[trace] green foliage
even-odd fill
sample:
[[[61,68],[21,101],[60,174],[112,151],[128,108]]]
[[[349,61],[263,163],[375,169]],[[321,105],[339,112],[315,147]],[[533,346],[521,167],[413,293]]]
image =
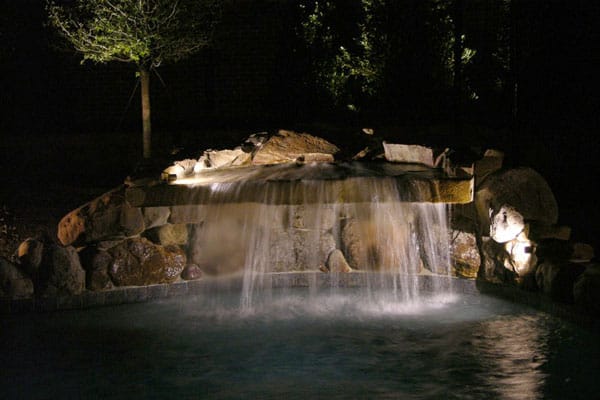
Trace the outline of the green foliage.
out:
[[[173,62],[189,56],[208,44],[219,9],[219,0],[76,0],[60,6],[55,1],[48,1],[47,8],[50,23],[83,57],[82,63],[87,60],[100,63],[112,61],[131,62],[141,67],[148,68],[159,66],[162,62]]]
[[[390,0],[302,0],[300,4],[301,21],[299,34],[305,43],[317,86],[323,90],[335,104],[353,110],[361,110],[367,106],[376,107],[384,99],[398,103],[397,98],[422,97],[423,92],[432,93],[449,91],[453,84],[453,68],[454,22],[452,16],[453,0],[422,0],[418,1]],[[469,63],[474,54],[466,48],[463,63]]]
[[[318,85],[325,89],[335,104],[345,106],[351,110],[356,110],[364,100],[373,96],[377,93],[385,66],[385,57],[378,45],[384,40],[377,26],[377,17],[386,0],[353,0],[343,3],[332,1],[301,1],[300,6],[302,17],[300,34],[309,48],[312,49],[312,60]]]

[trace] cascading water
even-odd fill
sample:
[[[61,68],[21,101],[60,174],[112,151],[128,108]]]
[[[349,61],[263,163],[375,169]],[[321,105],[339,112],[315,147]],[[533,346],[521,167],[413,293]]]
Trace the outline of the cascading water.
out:
[[[198,206],[196,212],[202,214],[202,223],[196,226],[192,243],[192,259],[210,274],[220,276],[237,273],[242,275],[241,305],[243,310],[249,310],[270,299],[273,288],[273,279],[281,273],[313,272],[305,275],[310,293],[317,290],[317,271],[329,272],[331,290],[335,290],[341,272],[361,275],[364,301],[381,305],[392,303],[419,303],[424,285],[429,293],[439,293],[441,287],[436,276],[448,276],[450,264],[447,205],[442,203],[416,202],[409,199],[420,198],[418,185],[399,185],[396,179],[388,177],[348,177],[340,187],[339,180],[313,179],[311,166],[298,166],[298,180],[281,180],[271,175],[261,186],[246,187],[243,175],[231,182],[211,184],[211,196],[214,200]],[[248,190],[261,191],[253,194],[253,201],[244,201]],[[349,197],[360,201],[344,201]]]

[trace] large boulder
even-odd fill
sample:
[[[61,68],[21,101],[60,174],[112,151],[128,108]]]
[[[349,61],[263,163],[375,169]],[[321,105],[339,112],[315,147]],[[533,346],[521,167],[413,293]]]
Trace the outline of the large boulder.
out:
[[[141,209],[130,206],[125,199],[125,186],[121,186],[108,192],[66,215],[59,223],[57,235],[61,243],[65,246],[86,244],[108,239],[132,237],[141,233],[145,230],[144,218]]]
[[[34,292],[34,286],[31,279],[24,274],[17,266],[3,257],[0,257],[0,297],[7,297],[12,299],[29,298],[33,296]]]
[[[385,214],[369,211],[367,206],[367,210],[356,210],[356,215],[346,217],[342,223],[341,232],[341,248],[351,269],[363,270],[384,271],[395,270],[403,265],[410,269],[419,270],[423,265],[420,253],[411,249],[410,243],[411,227],[403,221],[392,223],[388,220],[384,220]],[[425,266],[429,267],[437,267],[435,260]]]
[[[576,278],[573,289],[574,302],[585,310],[596,315],[600,315],[600,264],[593,263],[586,266],[584,272]]]
[[[225,207],[226,212],[222,210],[216,210],[204,223],[192,225],[189,241],[189,253],[190,263],[196,264],[208,276],[224,276],[239,273],[243,271],[254,238],[249,237],[249,229],[245,229],[247,208],[239,206],[237,209]],[[259,227],[254,226],[256,235],[260,233]],[[269,249],[261,248],[257,251],[269,252]],[[253,253],[256,258],[259,254]]]
[[[271,137],[257,149],[252,160],[252,164],[274,164],[301,161],[333,161],[335,154],[339,152],[339,148],[326,140],[306,133],[300,133],[284,130],[279,130],[278,133]]]
[[[551,226],[556,224],[558,219],[558,207],[554,196],[546,180],[533,169],[525,167],[497,171],[487,176],[477,189],[475,196],[475,203],[477,210],[481,233],[490,232],[491,218],[497,218],[499,223],[504,220],[503,208],[512,210],[515,222],[518,226],[513,229],[518,230],[522,225],[522,221],[530,221],[543,226]],[[503,231],[512,231],[508,226]],[[511,222],[507,213],[507,223]]]
[[[574,303],[574,285],[578,278],[584,271],[585,266],[580,264],[548,260],[538,265],[535,275],[538,288],[544,293],[554,300],[567,303]]]
[[[144,235],[154,242],[164,246],[175,245],[180,246],[184,246],[188,244],[188,228],[186,224],[167,224],[154,228],[145,232]]]
[[[113,284],[108,272],[113,259],[109,252],[95,246],[90,246],[81,251],[80,256],[81,263],[86,272],[86,286],[88,290],[96,291],[112,289],[113,288]]]
[[[526,238],[526,237],[523,233],[516,238],[505,243],[504,244],[505,249],[509,257],[505,261],[505,268],[512,270],[521,278],[527,275],[534,273],[538,262],[538,258],[535,251],[535,246],[533,242]]]
[[[488,236],[482,237],[481,253],[483,257],[481,266],[478,273],[478,278],[493,283],[503,283],[512,284],[516,283],[518,276],[512,269],[507,269],[505,265],[510,256],[507,252],[504,245],[497,243]]]
[[[45,259],[40,271],[40,275],[39,286],[42,294],[50,296],[63,295],[76,295],[82,293],[85,288],[85,272],[81,265],[78,253],[74,247],[70,246],[65,247],[55,244],[49,245],[48,255]]]
[[[22,269],[31,277],[35,277],[42,263],[44,254],[44,244],[42,241],[32,238],[28,238],[19,245],[17,252],[17,259]]]
[[[499,243],[505,243],[515,239],[526,229],[524,218],[514,207],[507,205],[503,205],[496,211],[492,211],[490,218],[490,230],[489,232],[492,239]]]
[[[163,246],[157,245],[144,238],[131,238],[110,249],[109,252],[112,257],[112,262],[109,268],[109,273],[114,283],[118,286],[138,286],[163,283],[171,283],[178,279],[186,264],[186,255],[180,248],[173,246]]]
[[[475,183],[478,187],[482,181],[483,182],[487,176],[498,170],[502,168],[504,156],[504,153],[498,150],[494,149],[487,149],[482,158],[474,162],[474,169]]]
[[[347,262],[353,269],[364,270],[373,265],[374,261],[377,258],[376,228],[372,222],[368,221],[360,220],[353,218],[349,218],[344,221],[341,232],[341,238],[343,247],[343,251],[346,256]]]
[[[171,212],[171,209],[168,207],[147,207],[142,209],[143,218],[145,227],[146,230],[164,225],[168,223]]]

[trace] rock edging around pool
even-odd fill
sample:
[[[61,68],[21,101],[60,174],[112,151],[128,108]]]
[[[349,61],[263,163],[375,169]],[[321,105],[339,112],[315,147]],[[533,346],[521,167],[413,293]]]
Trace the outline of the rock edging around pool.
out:
[[[143,286],[122,287],[104,291],[86,291],[81,294],[68,296],[36,297],[21,299],[0,298],[0,315],[18,314],[50,312],[149,302],[172,298],[198,295],[213,291],[233,290],[240,291],[243,283],[242,277],[230,278],[207,279]],[[600,318],[573,304],[558,303],[542,293],[523,290],[518,287],[472,279],[438,277],[434,280],[431,276],[420,276],[419,281],[420,291],[431,292],[434,287],[451,288],[456,294],[476,295],[483,294],[526,305],[543,312],[570,322],[587,329],[600,332]],[[270,282],[273,288],[296,287],[343,288],[361,287],[366,285],[369,273],[339,273],[323,274],[318,272],[272,273]]]

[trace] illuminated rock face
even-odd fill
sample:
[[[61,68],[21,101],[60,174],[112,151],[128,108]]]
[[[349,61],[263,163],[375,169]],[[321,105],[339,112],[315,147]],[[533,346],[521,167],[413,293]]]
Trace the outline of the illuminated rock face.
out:
[[[156,245],[143,238],[140,239],[129,239],[108,251],[113,258],[109,265],[109,273],[114,282],[119,286],[142,285],[173,282],[178,279],[186,264],[186,257],[184,252],[180,249],[176,247],[164,247]]]
[[[505,243],[517,238],[525,229],[525,224],[523,216],[513,207],[504,205],[496,212],[491,209],[490,228],[490,235],[497,243]]]
[[[62,245],[82,245],[110,239],[122,239],[140,234],[146,229],[141,208],[133,207],[125,200],[125,187],[119,187],[93,200],[63,217],[59,223],[57,236]]]
[[[502,207],[509,208],[521,216],[514,215],[516,224],[519,218],[529,221],[535,221],[544,226],[554,226],[558,220],[558,206],[555,198],[546,180],[533,169],[523,167],[496,171],[488,176],[476,187],[475,202],[481,225],[482,232],[488,232],[492,221],[489,217],[497,217]]]
[[[311,161],[316,160],[333,161],[333,156],[341,150],[338,147],[321,138],[305,133],[300,133],[284,130],[280,130],[277,134],[272,136],[264,143],[261,146],[257,147],[252,159],[252,163],[256,165],[260,165],[286,163],[300,161]]]
[[[454,274],[457,276],[468,278],[476,278],[481,264],[481,259],[476,236],[472,233],[455,230],[451,233],[451,251]]]
[[[412,145],[385,143],[370,160],[336,159],[340,154],[351,154],[325,140],[308,134],[282,130],[272,135],[254,134],[239,147],[232,149],[203,151],[199,158],[177,161],[164,171],[172,172],[176,180],[155,178],[131,182],[92,201],[65,216],[58,227],[61,244],[94,247],[97,255],[85,258],[88,288],[101,291],[112,286],[156,283],[210,276],[242,274],[248,269],[259,272],[320,271],[337,273],[366,270],[389,271],[408,265],[407,274],[446,273],[439,265],[452,264],[451,273],[459,277],[497,282],[522,282],[524,278],[546,273],[537,264],[549,258],[537,254],[549,238],[568,242],[570,230],[556,226],[558,215],[557,204],[547,182],[531,168],[502,169],[503,153],[490,149],[469,165],[453,165],[451,151]],[[434,209],[451,211],[451,225],[444,217],[434,217]],[[590,257],[593,251],[579,251],[577,258]],[[165,272],[157,264],[170,265]],[[448,253],[440,258],[430,255]],[[187,265],[185,277],[180,274]]]

